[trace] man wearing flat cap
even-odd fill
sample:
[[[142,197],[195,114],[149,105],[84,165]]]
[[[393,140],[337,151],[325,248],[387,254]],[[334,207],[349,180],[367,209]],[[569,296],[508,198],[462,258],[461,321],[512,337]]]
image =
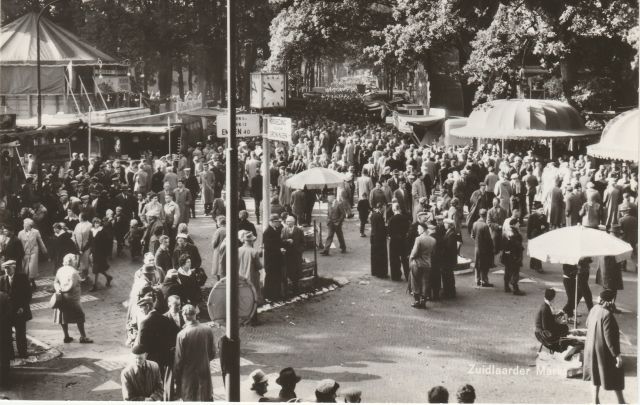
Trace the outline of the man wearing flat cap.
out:
[[[340,386],[338,383],[331,379],[326,379],[319,382],[315,390],[316,402],[321,403],[335,403],[336,401],[337,391]]]
[[[145,296],[138,301],[138,306],[145,315],[144,319],[139,321],[138,343],[146,347],[148,360],[153,361],[158,365],[163,376],[172,364],[172,355],[175,344],[174,338],[178,332],[176,324],[155,309],[153,300],[150,296]]]
[[[138,344],[133,347],[132,352],[132,362],[124,368],[121,373],[121,380],[123,401],[163,401],[163,386],[161,374],[158,364],[150,360],[147,360],[147,349],[142,345]]]
[[[9,260],[1,264],[2,270],[6,273],[0,277],[0,290],[8,295],[11,307],[10,318],[9,317],[10,325],[15,329],[16,343],[19,357],[27,358],[26,322],[32,319],[30,304],[32,297],[32,292],[27,275],[23,273],[16,273],[16,262],[13,260]]]

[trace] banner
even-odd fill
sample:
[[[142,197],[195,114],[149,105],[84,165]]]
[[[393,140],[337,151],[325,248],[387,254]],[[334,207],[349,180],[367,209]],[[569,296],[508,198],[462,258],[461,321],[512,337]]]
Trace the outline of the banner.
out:
[[[237,137],[248,137],[261,136],[260,123],[260,115],[256,114],[236,114],[236,129]],[[228,115],[218,115],[216,124],[217,130],[217,137],[222,138],[228,137],[229,131],[229,120]]]
[[[104,85],[108,85],[113,92],[131,92],[130,82],[130,78],[127,76],[104,76],[101,78],[97,76],[94,78],[97,86]],[[104,92],[106,91],[100,89]]]
[[[292,143],[292,122],[291,118],[279,117],[269,117],[268,119],[267,134],[266,138],[270,140]]]

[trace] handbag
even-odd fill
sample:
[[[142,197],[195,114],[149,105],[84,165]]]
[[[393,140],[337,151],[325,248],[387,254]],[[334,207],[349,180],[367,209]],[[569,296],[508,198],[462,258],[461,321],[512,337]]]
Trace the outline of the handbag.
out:
[[[63,297],[62,293],[57,292],[53,294],[52,294],[49,305],[51,309],[59,309],[61,306],[63,301]]]

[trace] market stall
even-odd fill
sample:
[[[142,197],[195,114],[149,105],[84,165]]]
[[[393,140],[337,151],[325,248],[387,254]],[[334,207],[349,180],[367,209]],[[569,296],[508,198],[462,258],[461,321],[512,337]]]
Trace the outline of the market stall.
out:
[[[566,147],[567,151],[578,150],[583,143],[586,147],[600,132],[585,127],[584,121],[577,110],[566,103],[556,100],[518,99],[491,101],[478,106],[469,116],[466,125],[460,128],[451,129],[450,134],[455,137],[466,138],[472,138],[481,143],[498,140],[502,142],[502,150],[505,150],[505,142],[515,141],[520,142],[525,141],[543,143],[548,146],[549,154],[553,159],[554,151],[554,145]]]

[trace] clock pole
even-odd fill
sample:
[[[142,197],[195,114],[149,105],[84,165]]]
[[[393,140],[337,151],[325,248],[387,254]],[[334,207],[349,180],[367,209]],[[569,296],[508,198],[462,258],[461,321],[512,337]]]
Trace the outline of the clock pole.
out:
[[[226,384],[226,398],[228,402],[240,402],[240,378],[239,361],[240,349],[238,307],[238,200],[238,161],[236,119],[236,102],[235,98],[236,88],[236,68],[235,64],[236,44],[235,0],[227,0],[227,93],[229,124],[229,133],[227,141],[226,182],[227,186],[226,215],[227,219],[226,228],[227,235],[226,242],[226,265],[227,271],[226,294],[226,337],[230,340],[228,372],[225,379]]]
[[[270,157],[271,153],[270,148],[270,141],[267,136],[269,114],[265,115],[262,115],[263,145],[263,163],[262,167],[263,173],[262,172],[263,180],[263,227],[262,225],[263,233],[269,225],[269,220],[271,212],[270,207],[271,192],[270,185]],[[260,207],[255,207],[257,211]]]

